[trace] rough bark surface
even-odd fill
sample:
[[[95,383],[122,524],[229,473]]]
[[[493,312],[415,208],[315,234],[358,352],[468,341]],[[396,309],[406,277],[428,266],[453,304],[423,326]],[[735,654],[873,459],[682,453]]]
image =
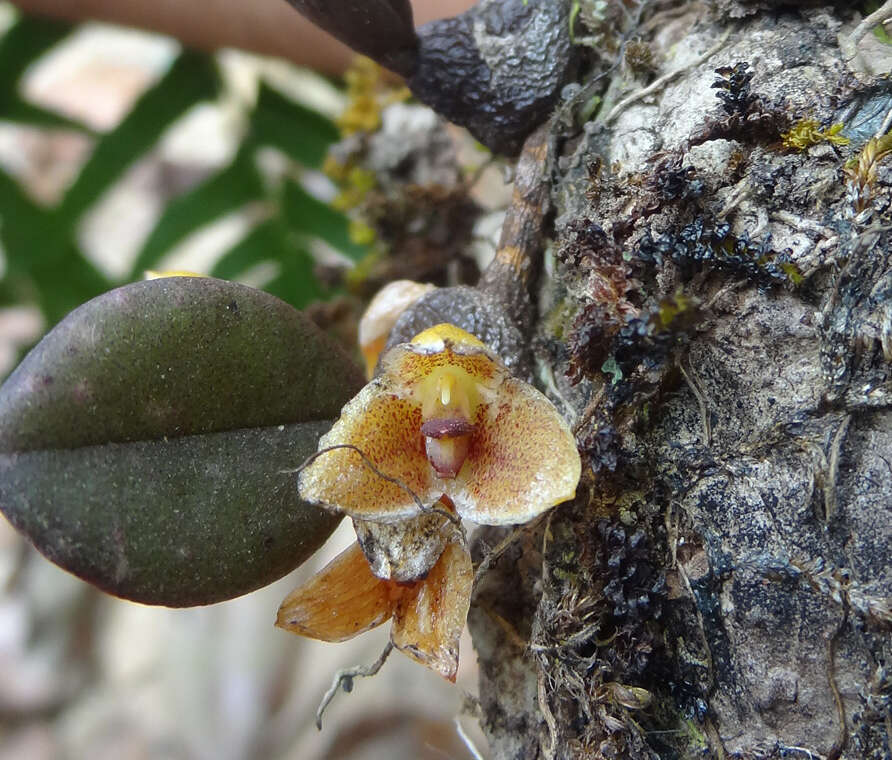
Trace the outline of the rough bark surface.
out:
[[[702,9],[647,25],[643,36],[659,66],[657,74],[692,66],[647,98],[613,108],[642,83],[611,84],[598,118],[578,132],[563,124],[552,192],[556,215],[552,254],[540,295],[540,320],[535,344],[541,383],[574,424],[587,468],[575,500],[523,531],[479,584],[469,620],[481,667],[480,711],[494,758],[889,757],[892,554],[892,301],[892,160],[876,162],[870,183],[845,162],[859,156],[892,107],[892,86],[845,59],[838,41],[855,26],[851,12],[828,7],[759,13],[741,20],[708,61],[697,60],[729,31],[726,20],[704,20]],[[780,136],[808,117],[824,130],[841,121],[849,144],[823,138],[802,149],[784,145]],[[504,537],[498,530],[478,533],[478,556]]]

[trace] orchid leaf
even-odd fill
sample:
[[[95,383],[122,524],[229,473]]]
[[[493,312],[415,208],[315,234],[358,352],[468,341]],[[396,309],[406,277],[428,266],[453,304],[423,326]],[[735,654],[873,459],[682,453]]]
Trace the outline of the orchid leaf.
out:
[[[342,351],[298,311],[266,292],[211,278],[175,277],[136,283],[109,292],[76,309],[41,340],[0,389],[0,510],[52,561],[112,594],[147,603],[180,606],[206,604],[237,596],[273,581],[304,561],[327,537],[340,519],[299,500],[293,470],[312,452],[345,401],[363,385],[362,373]]]

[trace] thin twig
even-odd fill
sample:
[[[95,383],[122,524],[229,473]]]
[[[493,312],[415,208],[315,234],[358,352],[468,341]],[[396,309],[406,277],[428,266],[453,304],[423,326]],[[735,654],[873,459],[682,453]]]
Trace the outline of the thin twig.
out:
[[[526,651],[530,646],[530,642],[524,639],[518,632],[515,626],[503,616],[494,610],[492,606],[479,600],[475,600],[475,605],[484,611],[499,627],[505,635],[506,639],[520,651]]]
[[[799,231],[810,231],[819,234],[826,239],[828,239],[836,235],[835,231],[817,222],[783,210],[779,210],[771,212],[770,219],[781,222]]]
[[[659,77],[647,86],[627,97],[615,105],[604,120],[607,125],[630,105],[656,92],[683,73],[705,62],[723,47],[731,32],[730,27],[716,43],[700,56],[685,66]]]
[[[388,642],[376,661],[368,665],[354,666],[337,671],[331,685],[325,694],[316,712],[316,726],[318,730],[322,730],[322,719],[324,712],[340,688],[349,693],[353,687],[353,679],[357,677],[367,677],[376,675],[387,660],[394,647],[393,642]]]
[[[836,739],[827,755],[827,760],[838,760],[848,740],[847,726],[843,701],[835,678],[835,666],[836,650],[839,638],[847,623],[848,613],[848,605],[843,607],[843,615],[829,642],[828,665],[828,681],[835,703],[839,725],[839,731]]]
[[[711,422],[708,409],[706,402],[708,398],[697,381],[695,381],[696,375],[692,365],[690,376],[684,367],[683,363],[679,362],[679,368],[686,381],[697,401],[700,412],[703,429],[704,442],[707,447],[712,445],[712,437]]]
[[[892,0],[888,0],[881,7],[866,17],[858,24],[849,37],[849,44],[855,49],[863,37],[876,26],[883,23],[892,18]]]
[[[844,417],[832,440],[829,459],[829,470],[824,491],[825,523],[829,523],[836,510],[836,484],[843,442],[852,418],[850,414]]]
[[[582,426],[588,422],[593,415],[604,396],[606,391],[606,386],[602,385],[592,396],[584,409],[580,415],[576,424],[571,429],[575,436],[581,430]]]
[[[697,619],[699,631],[707,660],[708,673],[707,674],[710,684],[710,691],[714,683],[715,674],[714,665],[714,661],[705,628],[704,618],[699,608],[697,598],[693,591],[689,578],[682,562],[677,562],[676,567],[682,580],[686,590],[692,602]]]
[[[807,755],[810,760],[825,760],[825,758],[817,752],[804,747],[798,746],[784,745],[780,748],[783,753],[798,752]]]
[[[887,112],[882,123],[880,127],[877,131],[874,136],[878,139],[884,136],[889,130],[892,125],[892,107]]]
[[[546,760],[552,760],[555,756],[559,737],[556,720],[548,702],[545,680],[546,675],[543,669],[543,663],[539,662],[539,670],[537,678],[537,702],[548,729],[549,737],[549,748],[543,747],[540,740],[540,747]]]
[[[723,219],[743,203],[743,202],[751,197],[753,188],[748,177],[743,177],[731,190],[729,197],[725,199],[723,208],[717,214],[717,218]]]
[[[722,297],[730,292],[748,284],[748,280],[742,278],[741,280],[733,281],[721,287],[710,299],[704,306],[704,311],[710,311]]]
[[[707,716],[704,727],[706,733],[709,739],[710,748],[714,750],[716,754],[717,760],[726,760],[727,754],[721,736],[711,719]]]

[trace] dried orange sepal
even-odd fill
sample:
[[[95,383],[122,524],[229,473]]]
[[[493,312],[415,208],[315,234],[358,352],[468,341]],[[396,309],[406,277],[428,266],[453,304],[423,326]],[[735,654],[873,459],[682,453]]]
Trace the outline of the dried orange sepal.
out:
[[[450,541],[425,580],[404,584],[382,580],[373,575],[358,544],[354,544],[286,598],[279,609],[276,625],[299,635],[331,642],[347,640],[393,618],[391,640],[395,646],[413,659],[454,682],[457,671],[460,639],[469,607],[474,575],[470,556],[462,544]]]
[[[454,682],[458,668],[459,642],[468,612],[474,576],[470,557],[462,545],[454,542],[447,546],[426,579],[406,590],[397,604],[390,638],[395,646],[411,658]]]
[[[452,325],[442,324],[421,332],[411,342],[394,347],[380,361],[381,374],[348,403],[330,432],[320,440],[319,449],[346,443],[361,449],[379,471],[404,483],[425,505],[431,505],[443,494],[453,499],[458,514],[480,523],[496,525],[523,522],[573,496],[582,468],[572,433],[553,405],[538,390],[512,377],[497,357],[476,337]],[[318,458],[300,474],[299,487],[303,499],[363,520],[391,523],[417,515],[422,509],[407,490],[379,476],[355,450],[336,449]]]
[[[307,582],[288,595],[279,608],[276,626],[300,635],[330,642],[344,641],[384,623],[391,618],[403,589],[392,582],[382,580],[372,574],[364,554],[358,544],[354,544],[339,555]]]

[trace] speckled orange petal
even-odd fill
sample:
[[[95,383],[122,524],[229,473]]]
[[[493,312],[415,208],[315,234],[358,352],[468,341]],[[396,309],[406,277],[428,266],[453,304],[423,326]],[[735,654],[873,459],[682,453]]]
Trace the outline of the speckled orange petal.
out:
[[[376,627],[391,618],[403,589],[390,582],[381,580],[372,574],[364,555],[358,544],[354,544],[339,555],[307,582],[290,593],[279,608],[276,626],[303,636],[330,642],[343,641]]]
[[[359,448],[382,473],[399,480],[419,496],[423,503],[428,505],[436,501],[442,490],[432,492],[433,474],[425,455],[423,438],[420,432],[421,412],[419,403],[398,396],[389,378],[381,377],[366,385],[342,410],[341,416],[329,432],[319,440],[319,449],[340,444],[350,444]],[[382,478],[369,467],[354,449],[335,449],[320,456],[300,474],[298,484],[301,498],[329,509],[342,511],[355,518],[385,522],[403,519],[419,514],[420,510],[410,494],[398,485]]]
[[[475,421],[476,431],[462,471],[456,479],[446,483],[446,492],[454,501],[457,512],[463,517],[481,524],[495,525],[526,522],[554,505],[573,498],[581,472],[581,463],[574,438],[566,423],[548,399],[533,387],[509,376],[498,388],[496,399],[489,405],[478,408]]]
[[[469,607],[474,575],[470,555],[460,543],[450,542],[426,579],[405,590],[394,612],[391,640],[398,649],[411,658],[454,682],[458,666],[459,644]]]

